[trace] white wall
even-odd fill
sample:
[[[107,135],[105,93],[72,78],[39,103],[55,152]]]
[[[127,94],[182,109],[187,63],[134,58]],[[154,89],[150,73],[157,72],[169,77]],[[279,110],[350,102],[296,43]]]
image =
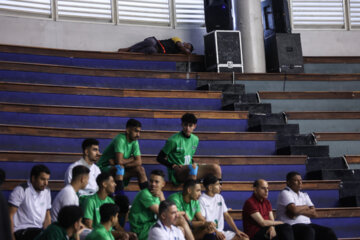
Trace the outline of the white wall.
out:
[[[126,47],[149,36],[155,36],[160,39],[165,39],[174,36],[181,37],[184,41],[188,41],[194,44],[196,53],[203,54],[203,36],[205,33],[205,29],[174,29],[167,27],[141,26],[135,25],[117,25],[98,23],[84,23],[71,21],[60,21],[56,22],[52,20],[33,18],[28,18],[8,16],[0,16],[0,44],[8,44],[56,48],[86,50],[92,50],[115,51],[121,47]],[[305,30],[300,31],[293,31],[301,33],[302,47],[304,56],[360,56],[360,45],[357,40],[360,39],[360,30],[356,31],[335,30],[331,31],[319,30],[315,31]]]

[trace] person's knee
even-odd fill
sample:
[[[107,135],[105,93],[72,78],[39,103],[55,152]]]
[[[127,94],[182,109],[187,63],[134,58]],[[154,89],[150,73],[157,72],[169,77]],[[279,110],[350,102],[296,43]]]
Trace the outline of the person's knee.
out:
[[[215,175],[219,178],[221,178],[222,174],[221,168],[220,165],[216,164],[211,165],[213,166],[213,168]]]
[[[328,227],[324,228],[323,233],[325,237],[326,235],[326,239],[331,240],[336,240],[337,238],[337,237],[334,231],[330,228],[326,228]]]

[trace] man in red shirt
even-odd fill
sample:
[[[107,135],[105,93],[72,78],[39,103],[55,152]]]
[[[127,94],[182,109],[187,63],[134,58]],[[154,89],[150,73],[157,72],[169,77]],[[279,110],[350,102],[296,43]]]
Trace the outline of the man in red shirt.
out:
[[[267,199],[269,190],[267,181],[261,179],[257,179],[253,184],[254,191],[252,196],[246,201],[243,207],[243,225],[245,233],[253,240],[266,240],[270,239],[279,240],[294,240],[293,232],[291,226],[280,221],[275,221],[270,201]]]

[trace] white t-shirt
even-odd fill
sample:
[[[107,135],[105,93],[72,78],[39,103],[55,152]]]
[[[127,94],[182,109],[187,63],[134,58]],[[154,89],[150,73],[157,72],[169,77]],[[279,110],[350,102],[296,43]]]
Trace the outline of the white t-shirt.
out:
[[[217,226],[217,230],[219,231],[223,231],[224,227],[224,214],[228,211],[227,207],[223,198],[220,194],[215,194],[214,198],[210,196],[204,193],[203,192],[199,199],[200,206],[201,210],[201,214],[205,217],[206,221],[213,222],[215,222]]]
[[[22,229],[33,228],[43,228],[43,222],[44,222],[47,210],[51,210],[51,196],[50,189],[46,188],[45,190],[39,192],[34,189],[29,180],[28,182],[20,185],[15,188],[10,195],[8,200],[9,204],[18,208],[14,216],[14,232]]]
[[[162,223],[159,219],[156,224],[150,229],[147,240],[185,240],[185,238],[182,231],[177,227],[173,225],[172,224],[170,228],[162,224]]]
[[[79,206],[79,199],[74,189],[71,184],[69,184],[65,187],[58,193],[53,202],[51,212],[51,218],[52,222],[58,221],[57,220],[58,214],[61,208],[65,206],[74,205]]]
[[[75,166],[82,165],[88,167],[90,170],[88,183],[85,189],[80,189],[78,193],[79,193],[79,196],[88,195],[92,195],[96,193],[98,189],[98,184],[97,186],[96,179],[97,177],[101,172],[99,168],[96,164],[92,164],[91,167],[82,157],[81,159],[71,164],[66,171],[65,176],[65,184],[67,185],[71,183],[72,177],[72,170]]]
[[[287,187],[283,190],[282,190],[278,196],[277,203],[277,210],[276,214],[278,220],[282,221],[291,225],[301,223],[306,224],[310,224],[311,222],[310,218],[301,214],[294,219],[289,218],[286,214],[286,207],[290,204],[295,204],[295,206],[303,206],[305,205],[310,206],[314,206],[307,193],[306,193],[299,191],[299,193],[298,194],[288,187]]]

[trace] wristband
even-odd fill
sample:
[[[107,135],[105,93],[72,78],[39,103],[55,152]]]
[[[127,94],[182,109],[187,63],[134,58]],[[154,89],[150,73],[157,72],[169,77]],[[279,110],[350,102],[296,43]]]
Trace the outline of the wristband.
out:
[[[189,174],[195,176],[197,176],[198,170],[199,166],[198,168],[198,165],[196,165],[196,169],[195,167],[194,169],[191,163],[190,165],[188,165],[190,170]]]
[[[123,176],[125,171],[123,167],[120,166],[122,165],[115,165],[115,166],[117,170],[116,175],[120,175]]]

